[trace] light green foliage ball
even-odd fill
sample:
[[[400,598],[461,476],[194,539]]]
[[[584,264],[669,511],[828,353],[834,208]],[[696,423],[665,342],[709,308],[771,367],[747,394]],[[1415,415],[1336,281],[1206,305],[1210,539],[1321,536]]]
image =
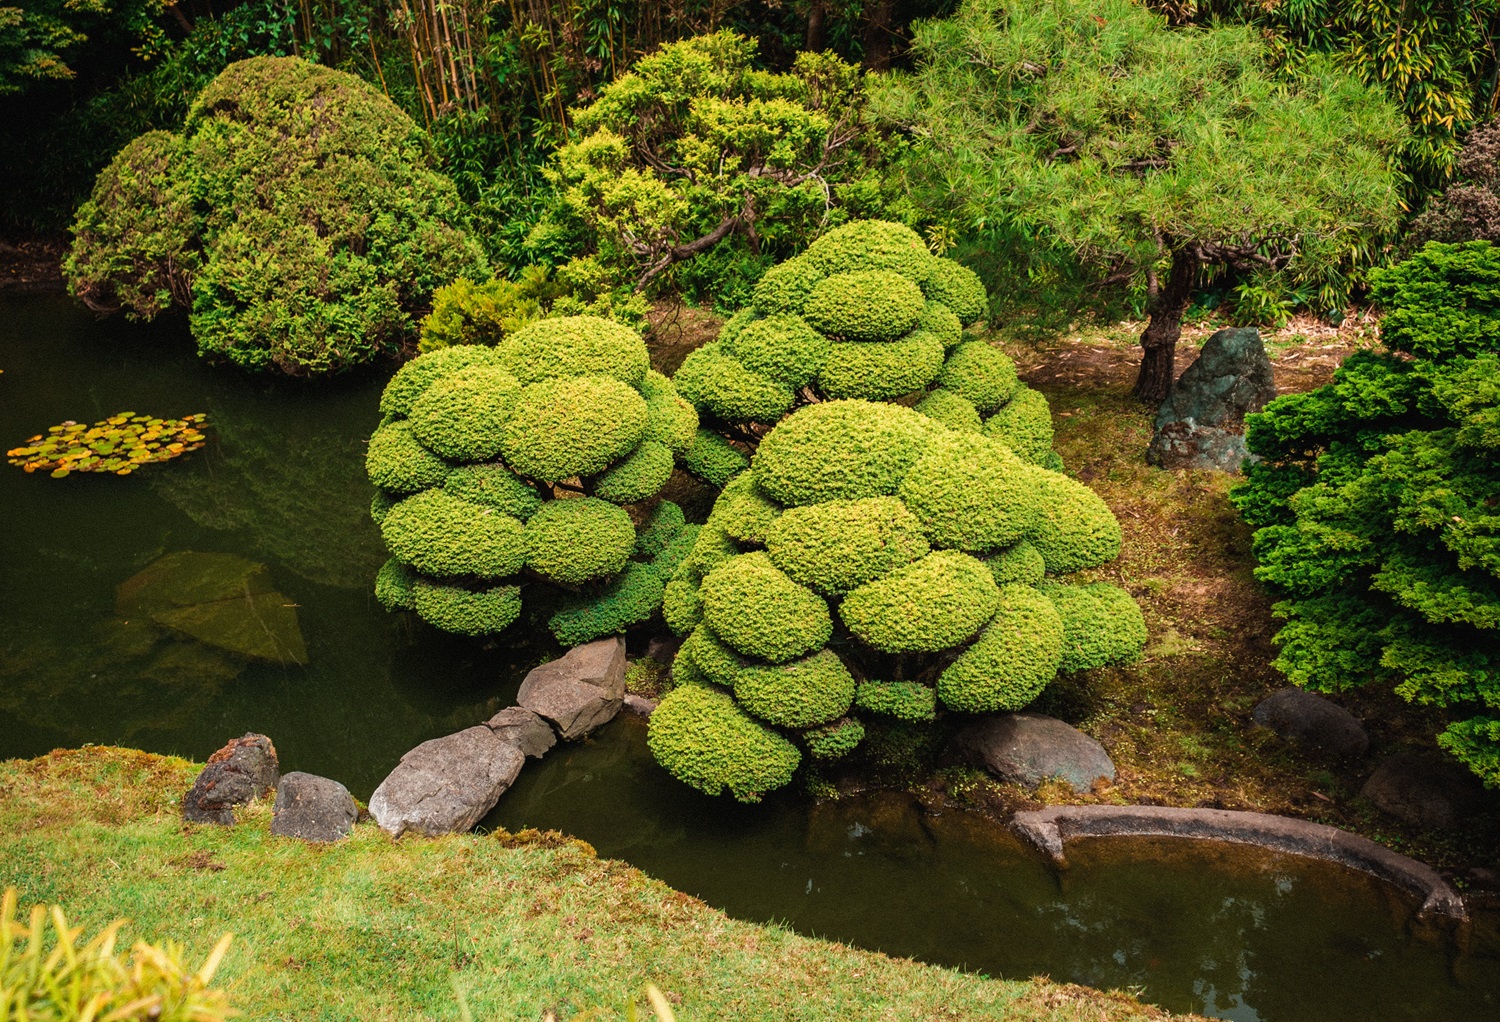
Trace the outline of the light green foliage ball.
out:
[[[702,603],[700,598],[698,585],[686,579],[674,578],[666,583],[662,607],[663,618],[674,634],[685,635],[702,620]]]
[[[724,562],[739,553],[739,549],[723,528],[710,522],[699,531],[691,551],[678,570],[677,575],[697,581]]]
[[[517,282],[500,277],[477,283],[465,277],[460,277],[434,291],[431,312],[421,321],[420,353],[460,345],[494,345],[504,337],[541,316],[542,310],[530,278]]]
[[[415,608],[415,587],[418,577],[409,567],[393,557],[387,560],[376,575],[375,594],[378,602],[388,611],[409,610]]]
[[[1033,464],[1042,465],[1051,453],[1054,436],[1053,421],[1047,400],[1041,393],[1023,385],[1010,400],[984,423],[983,432],[988,436],[1006,445],[1020,458]]]
[[[661,500],[636,530],[634,554],[649,559],[654,559],[665,552],[686,526],[685,516],[680,506],[673,502]]]
[[[777,314],[747,322],[728,339],[723,335],[729,332],[727,328],[720,335],[720,343],[724,351],[750,370],[789,388],[799,388],[810,382],[823,366],[828,357],[832,343],[827,337],[815,330],[799,315]]]
[[[479,345],[464,345],[423,354],[402,366],[384,388],[379,407],[382,416],[405,416],[409,414],[416,400],[437,380],[470,366],[487,365],[498,365],[494,349]]]
[[[940,385],[970,400],[982,414],[988,415],[996,411],[1009,401],[1021,386],[1013,361],[997,348],[982,339],[961,343],[947,361],[938,377]]]
[[[515,621],[521,610],[520,588],[507,584],[479,591],[439,584],[420,578],[415,582],[414,607],[419,616],[436,627],[455,634],[477,636],[499,632]]]
[[[788,784],[800,763],[801,754],[793,743],[758,724],[737,707],[730,695],[689,683],[670,691],[649,718],[648,745],[658,763],[681,781],[711,796],[728,789],[741,802],[758,802],[764,793]]]
[[[906,276],[890,270],[867,270],[833,275],[823,280],[813,288],[802,314],[812,326],[823,333],[849,340],[887,341],[900,337],[910,331],[922,313],[926,300],[917,284]]]
[[[773,267],[765,273],[757,284],[753,294],[754,307],[761,312],[770,315],[781,313],[797,314],[802,312],[812,291],[827,275],[810,260],[803,258],[793,258]]]
[[[470,503],[437,489],[423,491],[393,506],[381,527],[382,538],[392,555],[425,575],[441,578],[472,576],[489,579],[502,578],[520,571],[525,562],[526,545],[521,521],[490,508]]]
[[[1031,467],[1030,472],[1037,501],[1037,513],[1035,523],[1027,535],[1044,560],[1048,575],[1060,575],[1095,567],[1115,559],[1120,553],[1122,534],[1118,521],[1100,497],[1081,483],[1055,472]]]
[[[684,641],[679,650],[678,659],[687,658],[709,682],[731,689],[745,664],[736,652],[715,635],[709,627],[699,623]]]
[[[676,456],[683,457],[693,444],[698,428],[698,417],[696,409],[679,395],[668,378],[653,370],[646,373],[640,389],[647,402],[648,420],[646,438],[663,444]]]
[[[982,713],[1020,710],[1034,700],[1057,672],[1062,654],[1063,624],[1051,601],[1032,587],[1011,584],[1002,589],[994,619],[977,640],[938,678],[937,695],[947,707],[961,712]]]
[[[400,498],[382,489],[377,488],[371,499],[370,516],[377,526],[382,524],[391,507],[395,505]]]
[[[733,477],[749,467],[750,459],[744,452],[722,436],[706,429],[698,428],[688,449],[682,457],[684,468],[693,475],[714,486],[722,487]]]
[[[923,289],[927,296],[951,310],[962,324],[973,323],[985,317],[988,312],[988,294],[982,281],[974,271],[953,260],[945,258],[934,258],[929,273],[923,284]]]
[[[1003,447],[977,434],[946,432],[931,439],[924,454],[904,476],[897,495],[920,520],[933,546],[982,553],[1012,544],[1029,533],[1038,520],[1037,495],[1032,470]]]
[[[636,541],[635,529],[628,514],[622,509],[604,500],[593,498],[572,498],[547,501],[525,524],[526,566],[550,581],[573,585],[614,574],[623,569]]]
[[[932,270],[934,260],[920,236],[904,225],[882,220],[859,220],[840,226],[818,238],[800,257],[827,275],[863,271],[879,270],[895,272],[917,283],[925,282]]]
[[[1034,585],[1042,580],[1046,572],[1046,564],[1039,550],[1030,541],[1023,539],[982,559],[989,568],[997,584],[1003,587],[1010,584]]]
[[[827,604],[812,591],[794,582],[773,565],[764,551],[732,557],[705,575],[701,588],[704,622],[727,643],[742,654],[779,664],[808,653],[824,645],[832,634],[832,620]]]
[[[498,453],[501,427],[510,413],[521,386],[514,377],[498,366],[478,365],[464,368],[433,383],[413,403],[409,419],[413,433],[428,448],[442,457],[456,461],[479,461],[494,457]]]
[[[915,329],[930,333],[940,341],[946,350],[954,348],[963,341],[963,326],[958,317],[949,307],[937,301],[929,300],[925,305]]]
[[[513,411],[501,430],[501,455],[519,475],[550,482],[598,473],[634,448],[644,436],[648,419],[646,402],[636,390],[614,378],[593,376],[546,380],[527,386],[516,400]]]
[[[855,689],[854,679],[841,660],[832,651],[825,649],[809,657],[778,665],[750,665],[737,671],[733,680],[734,695],[742,707],[753,716],[779,727],[804,728],[822,724],[841,716],[852,705]],[[704,664],[695,657],[700,667]]]
[[[933,688],[916,682],[893,682],[867,681],[857,685],[855,701],[856,707],[871,713],[911,722],[923,722],[935,719],[936,707],[936,694]]]
[[[608,635],[622,633],[632,626],[649,620],[662,603],[664,590],[661,574],[651,565],[632,562],[598,594],[574,599],[548,619],[549,628],[563,646],[577,645]]]
[[[652,556],[650,562],[664,580],[672,578],[695,546],[697,536],[703,527],[695,524],[682,526],[661,551]],[[642,548],[638,537],[637,553],[641,552]]]
[[[649,355],[639,335],[627,326],[608,319],[588,315],[555,317],[536,321],[512,334],[494,349],[497,362],[505,367],[523,384],[533,384],[544,380],[591,376],[610,377],[632,388],[639,388],[650,366]]]
[[[788,509],[770,527],[765,540],[772,563],[796,582],[827,596],[841,596],[899,567],[925,556],[930,549],[920,521],[895,497],[876,497],[856,500],[838,500]]]
[[[761,488],[781,504],[796,506],[834,500],[894,494],[904,474],[920,458],[931,430],[942,428],[908,408],[851,401],[834,401],[808,406],[778,425],[759,444],[753,462]]]
[[[976,633],[995,612],[1000,593],[987,567],[971,556],[955,551],[937,551],[850,592],[839,607],[840,617],[851,632],[869,646],[883,652],[934,652],[958,645]]]
[[[819,376],[818,386],[831,399],[849,398],[876,401],[883,401],[917,391],[931,383],[943,367],[943,347],[935,336],[921,331],[915,331],[894,341],[842,341],[834,344]]]
[[[843,758],[852,752],[865,737],[865,729],[862,723],[855,719],[845,718],[823,727],[807,731],[803,737],[808,753],[816,759],[828,761]]]
[[[977,433],[982,432],[984,428],[983,420],[972,402],[950,390],[937,387],[914,406],[915,410],[955,431]]]
[[[762,317],[762,311],[752,305],[736,311],[724,324],[719,333],[717,339],[721,345],[728,349],[733,341],[744,328]]]
[[[543,500],[537,491],[502,465],[487,463],[461,466],[449,473],[443,485],[444,492],[470,503],[491,508],[525,522],[542,506]]]
[[[722,419],[734,422],[775,422],[792,407],[795,397],[790,388],[765,375],[751,370],[738,360],[725,352],[718,342],[709,342],[688,355],[672,380],[680,395],[700,409],[706,409]]]
[[[398,420],[379,427],[371,437],[366,451],[366,468],[368,477],[373,484],[393,494],[408,494],[442,484],[452,466],[422,445],[407,422]]]
[[[672,452],[666,445],[646,438],[629,455],[592,480],[593,492],[597,497],[619,504],[630,504],[645,500],[659,492],[671,476],[674,464]]]
[[[1046,583],[1038,589],[1053,605],[1059,614],[1063,628],[1060,670],[1072,672],[1132,662],[1141,655],[1147,640],[1147,630],[1140,608],[1126,591],[1108,583],[1099,582],[1086,585]]]
[[[710,523],[722,529],[731,538],[750,545],[764,546],[770,529],[782,511],[781,507],[769,499],[758,484],[754,470],[743,472],[726,484],[710,515]]]

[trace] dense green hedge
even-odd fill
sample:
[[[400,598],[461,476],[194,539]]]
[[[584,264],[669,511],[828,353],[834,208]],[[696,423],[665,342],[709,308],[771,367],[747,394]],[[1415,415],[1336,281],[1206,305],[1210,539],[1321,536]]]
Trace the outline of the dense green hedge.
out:
[[[975,429],[947,429],[938,420],[902,405],[828,400],[798,409],[763,437],[748,468],[728,484],[665,589],[664,618],[685,639],[673,668],[679,686],[718,686],[711,705],[727,720],[781,737],[820,761],[847,755],[865,736],[868,717],[888,718],[892,728],[933,720],[939,707],[973,713],[1021,709],[1060,671],[1123,662],[1139,654],[1146,638],[1141,612],[1127,593],[1105,584],[1074,585],[1056,576],[1106,564],[1119,553],[1120,530],[1103,502],[1082,484],[1030,463]],[[765,792],[770,782],[759,758],[718,756],[709,731],[695,737],[673,716],[661,763],[683,781],[707,791]],[[897,250],[876,254],[892,260],[905,257]]]

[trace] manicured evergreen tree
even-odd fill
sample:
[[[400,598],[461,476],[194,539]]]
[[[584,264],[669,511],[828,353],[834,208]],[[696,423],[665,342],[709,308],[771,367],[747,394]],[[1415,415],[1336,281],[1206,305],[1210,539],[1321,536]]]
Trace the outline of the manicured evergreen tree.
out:
[[[1275,665],[1298,685],[1331,693],[1368,684],[1390,685],[1409,701],[1451,708],[1456,719],[1436,740],[1493,787],[1500,784],[1500,497],[1500,251],[1487,241],[1451,245],[1432,242],[1406,263],[1372,274],[1372,297],[1386,308],[1381,335],[1389,351],[1356,353],[1344,362],[1330,383],[1309,393],[1281,397],[1247,420],[1247,445],[1261,459],[1231,496],[1255,533],[1256,574],[1283,595],[1274,612],[1287,622],[1275,638],[1282,649]]]

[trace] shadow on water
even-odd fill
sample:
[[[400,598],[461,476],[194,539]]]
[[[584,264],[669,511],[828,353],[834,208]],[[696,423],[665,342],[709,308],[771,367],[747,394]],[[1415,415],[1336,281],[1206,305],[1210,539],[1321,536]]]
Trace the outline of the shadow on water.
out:
[[[381,612],[369,583],[384,554],[366,511],[371,493],[362,471],[364,443],[375,423],[381,374],[317,385],[259,380],[199,363],[181,323],[145,328],[95,320],[62,298],[0,301],[0,440],[9,448],[62,419],[95,420],[126,409],[165,417],[206,411],[213,427],[209,448],[126,478],[75,476],[60,480],[0,467],[0,756],[33,756],[59,745],[118,743],[203,759],[229,737],[253,730],[273,736],[284,767],[334,776],[364,798],[407,749],[424,740],[473,724],[512,702],[524,671],[558,653],[540,622],[515,628],[503,644],[477,645]],[[1071,870],[1060,877],[991,823],[962,814],[928,815],[903,794],[815,804],[788,794],[751,808],[705,798],[670,780],[649,758],[641,722],[626,716],[589,742],[559,748],[527,768],[486,825],[563,829],[742,919],[786,921],[797,929],[888,952],[1013,978],[1040,974],[1097,986],[1134,987],[1167,1008],[1269,1022],[1487,1019],[1500,1017],[1500,953],[1492,929],[1463,955],[1407,935],[1411,905],[1373,880],[1337,868],[1237,850],[1116,840],[1070,847]],[[230,554],[265,567],[264,587],[286,600],[306,649],[306,667],[250,659],[117,606],[117,586],[173,553]]]

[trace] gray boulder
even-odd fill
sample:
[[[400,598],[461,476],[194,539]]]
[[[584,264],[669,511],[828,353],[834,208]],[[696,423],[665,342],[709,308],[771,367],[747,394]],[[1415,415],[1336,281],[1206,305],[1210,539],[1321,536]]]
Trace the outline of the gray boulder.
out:
[[[528,757],[540,758],[556,744],[556,737],[551,726],[536,713],[518,706],[504,709],[484,723],[502,740],[513,745]]]
[[[609,637],[575,647],[562,657],[533,669],[522,682],[517,697],[518,704],[550,721],[565,740],[579,738],[612,719],[619,712],[624,694],[624,678],[626,666],[625,642],[621,637]]]
[[[358,814],[354,800],[346,787],[335,780],[302,772],[292,772],[283,776],[278,786],[271,825],[271,833],[313,842],[333,842],[346,837],[351,833]]]
[[[626,710],[644,718],[649,718],[657,707],[659,702],[633,693],[628,693],[624,696],[623,705]]]
[[[279,768],[275,747],[267,736],[248,732],[244,737],[232,740],[212,755],[182,800],[182,815],[189,822],[231,825],[235,822],[233,807],[245,804],[264,795],[278,784]]]
[[[1364,755],[1369,745],[1368,735],[1359,720],[1346,710],[1327,699],[1299,688],[1289,687],[1277,691],[1256,706],[1252,715],[1255,722],[1310,752],[1325,752],[1341,758],[1357,758]]]
[[[1190,420],[1167,423],[1154,435],[1146,453],[1147,463],[1161,468],[1172,469],[1190,468],[1239,473],[1247,459],[1253,459],[1242,433],[1221,427],[1203,427]]]
[[[396,838],[409,830],[433,837],[444,833],[468,831],[492,808],[517,777],[525,761],[525,753],[482,725],[425,742],[408,752],[371,796],[368,809],[380,827]]]
[[[985,769],[998,779],[1033,787],[1051,778],[1062,779],[1078,792],[1089,791],[1100,777],[1113,782],[1116,773],[1114,765],[1103,748],[1097,741],[1057,719],[1036,713],[1016,713],[986,717],[965,727],[954,739],[954,751],[966,762]]]
[[[1478,778],[1459,764],[1433,754],[1401,753],[1381,763],[1363,786],[1361,795],[1389,814],[1407,823],[1429,828],[1454,829],[1484,808],[1489,798]]]
[[[1155,435],[1147,452],[1147,462],[1166,468],[1202,468],[1237,472],[1248,455],[1242,435],[1244,416],[1265,406],[1276,394],[1274,376],[1259,333],[1255,328],[1230,328],[1215,332],[1205,343],[1197,359],[1183,372],[1155,418]]]

